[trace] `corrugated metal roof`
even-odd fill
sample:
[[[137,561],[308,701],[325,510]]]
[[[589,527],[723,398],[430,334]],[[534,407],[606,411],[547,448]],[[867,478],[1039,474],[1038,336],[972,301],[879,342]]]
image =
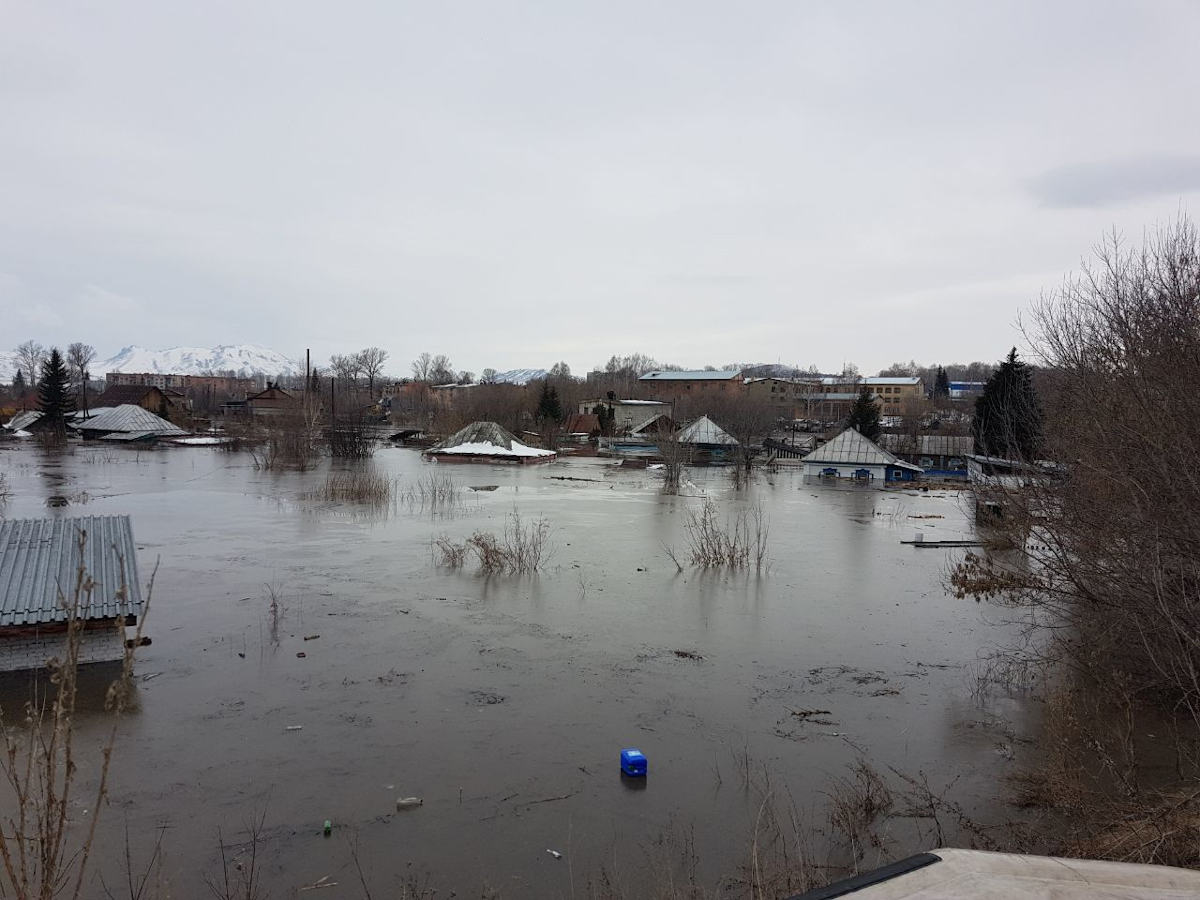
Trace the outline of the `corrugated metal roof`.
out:
[[[187,432],[164,419],[138,406],[130,404],[123,404],[108,412],[80,423],[79,428],[84,431],[117,432],[150,432],[163,436],[173,435],[178,436],[186,435]]]
[[[80,596],[82,619],[106,619],[129,615],[140,616],[143,607],[131,523],[128,516],[96,516],[91,517],[0,520],[0,626],[32,625],[66,621],[67,613],[62,601],[72,602],[80,565],[95,584],[90,596]],[[81,555],[81,535],[85,535]]]
[[[653,371],[640,376],[639,381],[703,380],[730,380],[739,377],[740,371],[686,370],[682,371]]]
[[[901,461],[893,454],[883,449],[853,428],[847,428],[833,439],[804,457],[804,462],[837,465],[870,465],[893,466],[909,469],[920,469],[911,464]]]
[[[738,444],[737,440],[706,416],[702,416],[681,430],[678,436],[678,441],[683,444],[702,444],[725,445],[733,446]]]
[[[30,425],[38,421],[42,416],[41,410],[30,410],[18,413],[11,418],[3,427],[13,431],[24,430]]]
[[[914,450],[913,436],[905,434],[883,434],[879,444],[892,453],[910,453],[933,456],[939,455],[950,456],[960,456],[974,453],[974,440],[971,436],[951,435],[918,435]]]

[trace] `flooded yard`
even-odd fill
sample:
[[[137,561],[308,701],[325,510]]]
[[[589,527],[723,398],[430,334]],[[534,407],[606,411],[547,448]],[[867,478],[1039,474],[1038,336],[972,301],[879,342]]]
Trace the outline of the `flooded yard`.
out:
[[[137,653],[138,710],[121,725],[97,871],[114,881],[124,822],[143,856],[159,829],[174,896],[200,896],[203,875],[219,871],[218,827],[232,844],[255,814],[265,815],[266,882],[279,897],[327,876],[338,884],[319,897],[363,896],[349,853],[353,843],[376,897],[412,879],[469,897],[486,885],[511,897],[571,896],[604,868],[626,886],[639,883],[663,834],[688,833],[703,876],[712,884],[743,862],[758,803],[743,789],[746,766],[769,771],[773,786],[818,820],[828,783],[858,757],[949,784],[965,802],[987,802],[1008,764],[1002,731],[971,702],[971,671],[980,654],[1015,637],[994,611],[948,595],[942,583],[949,552],[901,545],[920,530],[928,540],[972,537],[969,506],[956,491],[895,491],[807,484],[798,471],[756,472],[749,487],[736,492],[725,469],[688,469],[682,496],[663,496],[657,475],[587,458],[538,467],[431,464],[409,449],[387,448],[360,465],[404,489],[433,472],[457,483],[459,502],[435,507],[414,494],[374,505],[319,499],[332,462],[303,473],[257,471],[247,456],[200,446],[143,452],[82,447],[58,458],[26,447],[0,450],[0,465],[13,491],[5,516],[130,514],[144,582],[159,563],[147,629],[154,642]],[[433,543],[442,534],[460,542],[479,530],[500,533],[511,513],[548,523],[552,554],[539,575],[491,576],[440,567]],[[760,503],[770,522],[766,571],[699,570],[686,565],[685,521],[708,497],[721,517]],[[631,745],[649,757],[645,782],[621,779],[618,752]],[[103,721],[92,715],[80,722],[84,747],[103,740]],[[0,697],[6,708],[23,696],[23,684],[7,679]],[[396,811],[402,797],[421,797],[422,806]],[[685,564],[681,573],[663,548],[673,548]],[[67,497],[68,506],[47,509],[49,497]]]

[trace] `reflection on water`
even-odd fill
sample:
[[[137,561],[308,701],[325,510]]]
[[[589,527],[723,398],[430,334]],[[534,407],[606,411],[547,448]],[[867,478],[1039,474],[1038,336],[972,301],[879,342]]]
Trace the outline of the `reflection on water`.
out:
[[[44,509],[46,495],[89,494],[88,514],[131,514],[143,579],[161,557],[148,629],[155,642],[138,653],[140,710],[124,722],[113,767],[114,803],[136,836],[168,825],[167,853],[181,883],[195,883],[216,861],[215,838],[266,805],[273,873],[282,890],[346,870],[346,842],[318,837],[325,818],[339,836],[353,832],[378,884],[426,868],[442,890],[475,891],[486,881],[520,897],[569,893],[568,868],[545,853],[570,839],[575,879],[617,860],[631,870],[642,861],[640,849],[673,823],[691,823],[703,871],[715,877],[740,861],[748,798],[730,774],[746,753],[806,808],[859,751],[881,765],[956,777],[986,797],[1004,770],[987,729],[961,727],[971,710],[967,672],[979,653],[1012,636],[1006,627],[983,621],[980,606],[947,597],[941,582],[947,556],[900,545],[918,527],[931,539],[967,537],[972,529],[954,492],[900,493],[811,485],[790,471],[764,473],[738,494],[723,470],[691,470],[687,497],[662,496],[655,475],[597,460],[573,460],[546,467],[457,466],[449,473],[464,490],[451,508],[391,501],[382,508],[314,499],[330,464],[305,473],[256,471],[243,455],[189,447],[143,453],[77,451],[49,464],[30,449],[0,451],[0,463],[15,491],[7,516],[71,515],[78,508]],[[770,518],[770,563],[767,572],[676,569],[663,547],[685,548],[684,521],[706,496],[728,511],[761,502]],[[553,551],[541,575],[503,577],[437,568],[430,543],[442,533],[459,542],[479,530],[499,533],[511,511],[550,522]],[[361,466],[404,487],[439,469],[409,450],[385,449]],[[650,757],[652,781],[622,778],[616,759],[624,746],[639,746]],[[79,725],[93,745],[104,731],[90,714]],[[422,806],[397,814],[395,799],[421,796]],[[0,682],[5,709],[22,691]]]

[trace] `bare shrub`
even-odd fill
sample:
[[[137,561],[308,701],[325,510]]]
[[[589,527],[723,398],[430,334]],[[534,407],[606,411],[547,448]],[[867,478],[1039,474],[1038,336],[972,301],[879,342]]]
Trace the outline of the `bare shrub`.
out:
[[[394,479],[380,473],[358,470],[339,472],[330,472],[321,488],[310,495],[315,499],[331,502],[353,502],[378,507],[386,506],[392,501],[396,487]]]
[[[105,709],[112,717],[112,727],[102,748],[98,782],[88,802],[94,814],[79,832],[71,828],[78,774],[74,724],[77,696],[77,679],[85,622],[81,613],[89,604],[96,585],[81,563],[71,586],[59,586],[58,600],[67,615],[63,655],[48,661],[53,699],[34,682],[32,698],[26,703],[23,718],[15,721],[0,714],[0,766],[14,801],[0,819],[0,896],[46,900],[63,897],[82,898],[98,821],[107,802],[109,769],[116,742],[118,722],[133,700],[132,674],[135,649],[140,643],[153,589],[153,575],[133,639],[126,642],[120,672],[106,692]],[[124,559],[120,559],[121,596],[127,596]],[[86,532],[79,536],[80,558],[85,559]]]
[[[306,471],[319,457],[319,428],[315,412],[304,406],[267,416],[252,416],[248,418],[232,420],[226,424],[226,432],[231,439],[225,450],[244,449],[250,454],[255,468],[266,470],[287,469]]]
[[[330,455],[335,458],[350,459],[364,459],[372,457],[377,440],[375,429],[360,418],[356,420],[339,421],[331,425],[326,434]]]
[[[687,533],[692,564],[700,567],[763,568],[767,559],[769,528],[769,519],[761,504],[748,509],[740,509],[723,523],[718,519],[717,506],[711,499],[706,499],[700,510],[689,510],[684,526]]]
[[[860,759],[851,765],[849,777],[833,779],[828,795],[829,803],[828,811],[831,829],[845,843],[850,854],[852,868],[855,872],[869,845],[880,846],[880,840],[872,831],[872,827],[880,817],[890,812],[894,803],[892,792],[880,774],[864,760]]]
[[[444,534],[433,542],[441,565],[458,568],[464,565],[467,553],[472,553],[476,558],[480,572],[486,574],[531,574],[541,570],[550,552],[550,525],[544,518],[525,523],[517,510],[506,516],[504,530],[500,536],[487,532],[477,531],[463,544],[457,544]]]
[[[448,568],[462,568],[465,563],[468,547],[467,543],[456,543],[444,533],[434,540],[434,547],[438,554],[439,565]]]
[[[1200,240],[1192,223],[1183,218],[1131,249],[1115,234],[1096,249],[1095,261],[1035,305],[1026,334],[1044,364],[1036,379],[1046,412],[1043,455],[1058,463],[1052,467],[1027,459],[1012,478],[977,487],[977,500],[997,514],[986,524],[1001,552],[967,553],[950,578],[958,595],[991,600],[1025,609],[1040,657],[1056,674],[1054,728],[1044,737],[1058,757],[1051,774],[1026,777],[1018,799],[1029,805],[1049,805],[1066,814],[1067,827],[1052,841],[1055,851],[1178,865],[1196,864],[1196,780],[1200,770],[1191,741],[1175,737],[1175,783],[1145,786],[1147,724],[1176,735],[1200,728],[1200,478],[1194,460],[1196,424],[1200,419]],[[1096,773],[1094,778],[1067,778],[1070,771]]]
[[[0,510],[6,505],[13,495],[13,494],[5,473],[0,472]]]

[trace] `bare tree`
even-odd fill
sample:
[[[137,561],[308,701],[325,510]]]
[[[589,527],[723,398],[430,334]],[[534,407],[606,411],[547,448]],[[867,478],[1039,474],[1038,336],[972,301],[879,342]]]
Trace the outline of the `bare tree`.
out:
[[[430,378],[433,365],[433,358],[431,354],[427,352],[422,352],[411,364],[414,380],[420,382],[426,383],[430,382]]]
[[[32,388],[38,384],[41,366],[48,356],[47,348],[33,340],[26,340],[15,349],[15,355],[18,365],[27,376],[27,385]]]
[[[446,384],[453,383],[457,380],[450,358],[444,354],[438,354],[431,359],[428,376],[430,381],[435,384]]]
[[[349,354],[347,355],[333,355],[330,359],[330,369],[335,377],[341,380],[352,382],[356,381],[361,369],[362,364],[358,354]]]
[[[1145,841],[1136,824],[1167,834],[1158,824],[1183,807],[1192,818],[1198,814],[1194,780],[1200,768],[1188,742],[1176,742],[1178,787],[1148,789],[1137,777],[1145,760],[1141,724],[1148,715],[1170,733],[1193,733],[1200,722],[1200,476],[1195,463],[1196,423],[1200,421],[1200,240],[1192,223],[1184,218],[1131,250],[1115,234],[1098,248],[1095,261],[1035,305],[1026,334],[1047,370],[1041,399],[1046,412],[1042,455],[1058,463],[1026,462],[1017,475],[976,486],[981,501],[1002,513],[989,533],[1007,552],[968,553],[951,578],[960,595],[992,598],[1023,607],[1036,629],[1038,659],[1055,670],[1064,685],[1056,699],[1089,758],[1074,760],[1076,772],[1100,765],[1121,793],[1121,802],[1150,804],[1136,816],[1112,815],[1111,836],[1126,839],[1128,847],[1151,847],[1139,862],[1173,862],[1171,841]],[[1091,835],[1103,835],[1108,827],[1084,818]]]
[[[67,355],[67,362],[68,366],[77,379],[77,386],[78,396],[82,399],[84,412],[87,413],[87,383],[90,377],[89,366],[96,356],[96,352],[93,346],[80,342],[74,342],[69,345]]]
[[[371,397],[375,398],[375,382],[382,372],[383,367],[389,356],[388,352],[378,347],[369,347],[364,349],[357,354],[358,368],[368,378],[368,386]]]

